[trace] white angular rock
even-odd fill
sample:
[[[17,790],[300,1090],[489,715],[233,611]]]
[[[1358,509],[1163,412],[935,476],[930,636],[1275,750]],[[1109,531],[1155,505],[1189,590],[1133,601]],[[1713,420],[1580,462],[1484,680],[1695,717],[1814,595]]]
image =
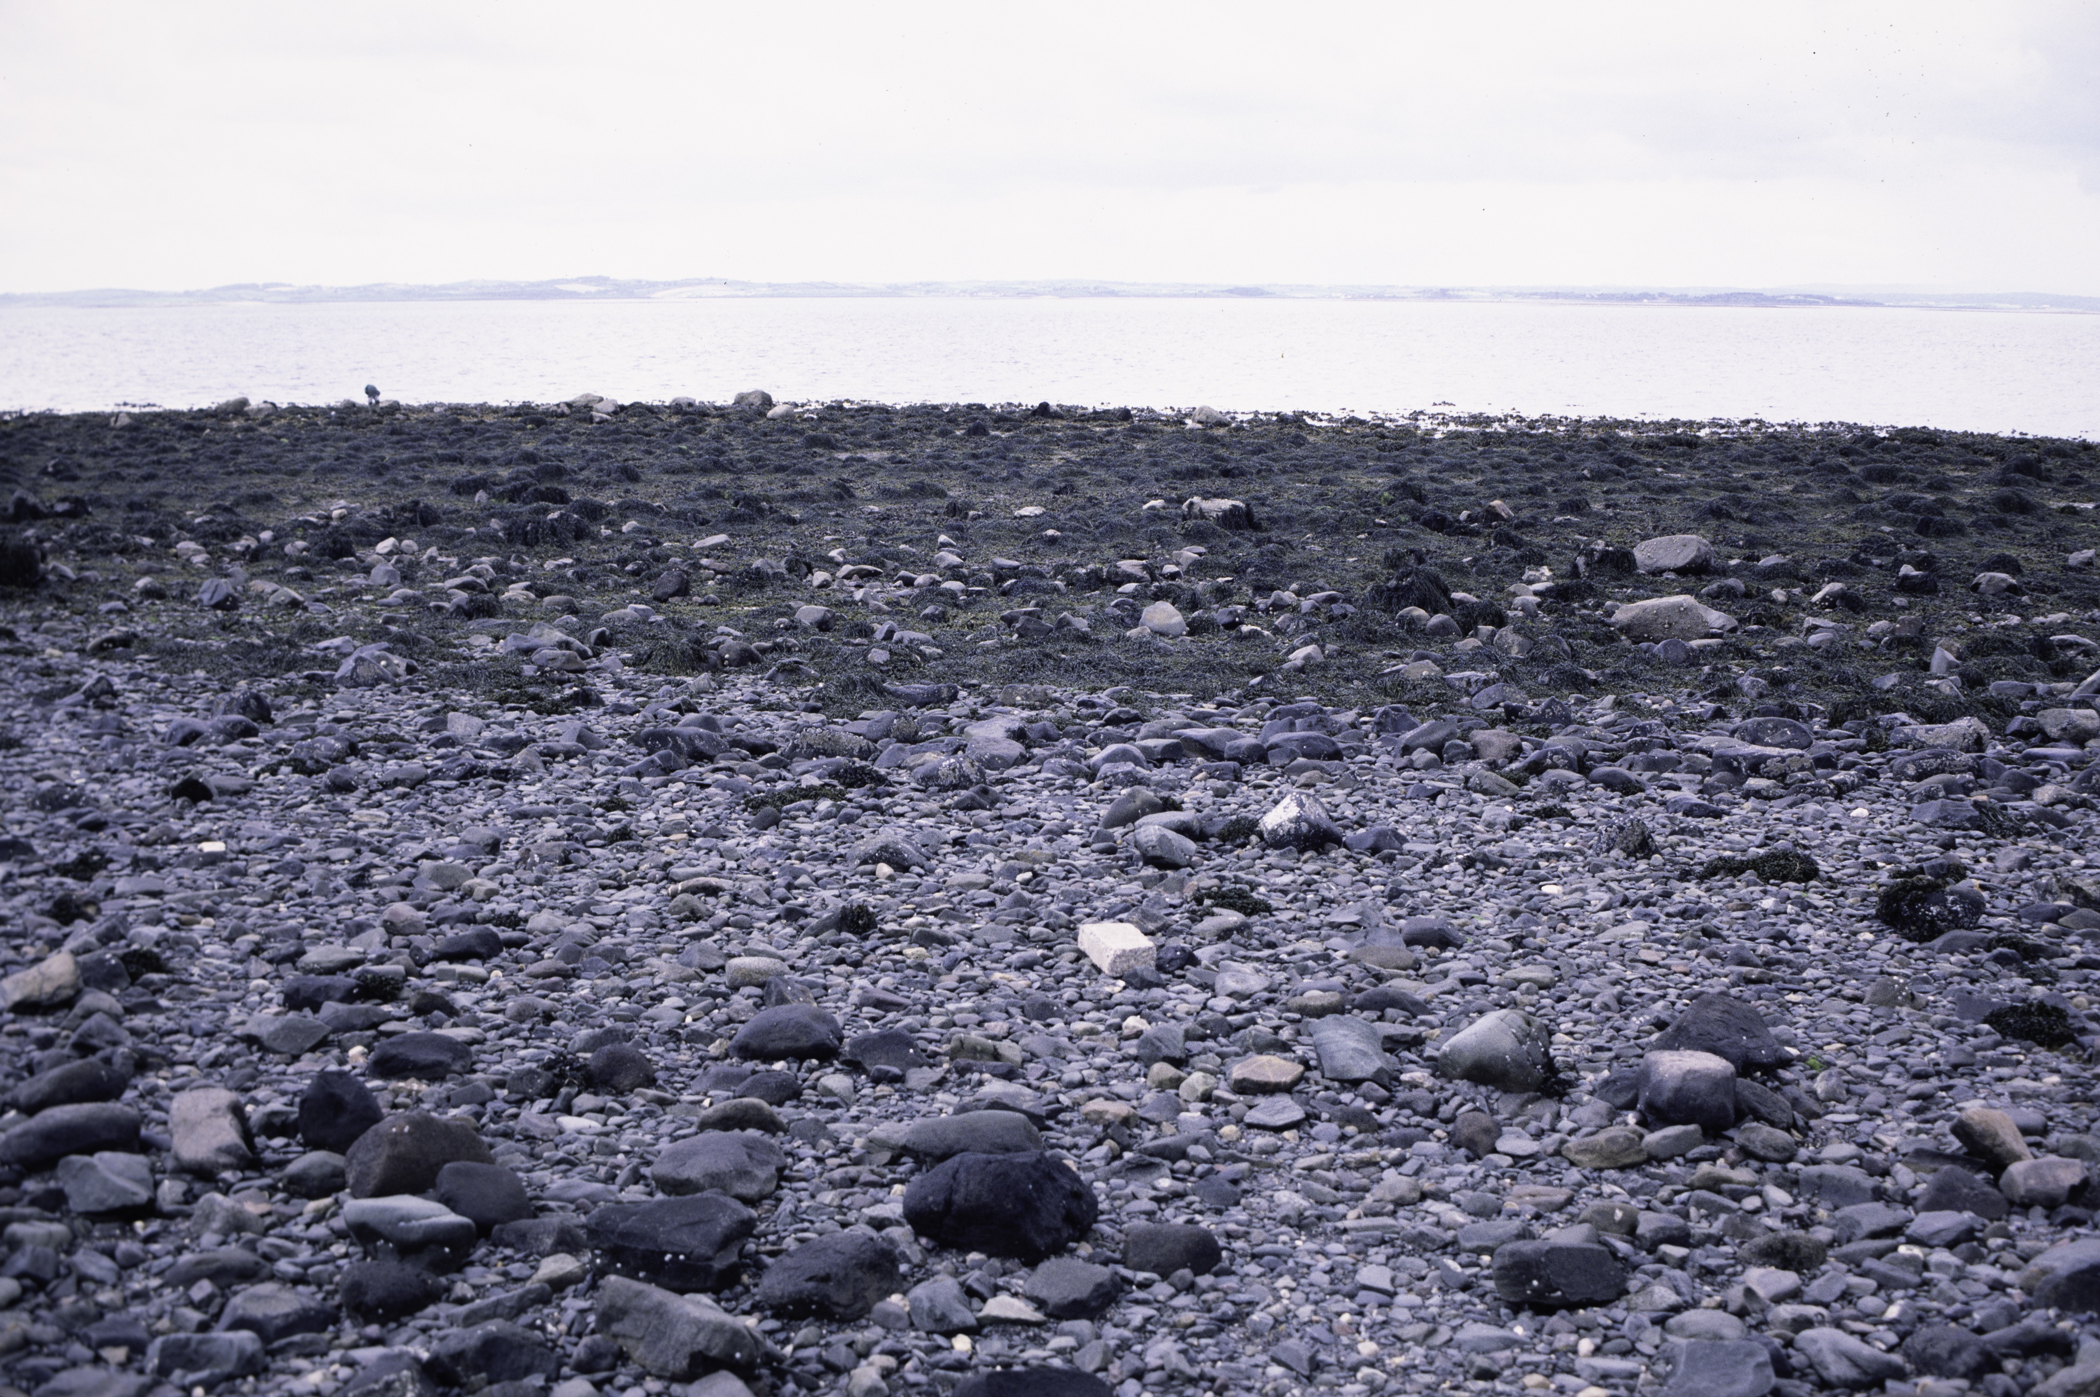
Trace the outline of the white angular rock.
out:
[[[1154,968],[1156,962],[1156,945],[1136,925],[1125,922],[1092,922],[1081,924],[1078,930],[1078,947],[1104,974],[1121,978],[1134,970]]]

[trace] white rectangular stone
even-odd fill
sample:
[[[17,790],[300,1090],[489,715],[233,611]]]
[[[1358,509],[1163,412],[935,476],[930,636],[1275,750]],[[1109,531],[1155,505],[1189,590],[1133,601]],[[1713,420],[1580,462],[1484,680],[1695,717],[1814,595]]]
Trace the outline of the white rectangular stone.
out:
[[[1108,976],[1122,977],[1137,969],[1152,969],[1156,964],[1156,946],[1136,925],[1125,922],[1090,922],[1081,924],[1078,930],[1078,946]]]

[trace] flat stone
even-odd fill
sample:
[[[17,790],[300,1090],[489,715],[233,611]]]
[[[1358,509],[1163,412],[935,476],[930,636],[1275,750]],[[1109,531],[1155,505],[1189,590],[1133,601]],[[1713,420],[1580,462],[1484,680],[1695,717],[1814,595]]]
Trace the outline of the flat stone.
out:
[[[663,1194],[680,1197],[715,1190],[745,1202],[756,1202],[774,1193],[787,1162],[784,1152],[768,1135],[752,1132],[707,1131],[669,1145],[660,1151],[650,1176]]]
[[[105,1151],[86,1156],[70,1155],[57,1161],[57,1179],[66,1196],[68,1208],[74,1212],[90,1215],[128,1211],[149,1206],[154,1200],[154,1183],[151,1166],[142,1155]]]
[[[1285,1093],[1294,1089],[1304,1077],[1306,1068],[1298,1062],[1272,1054],[1258,1054],[1233,1064],[1228,1078],[1231,1090],[1240,1094],[1264,1094]]]

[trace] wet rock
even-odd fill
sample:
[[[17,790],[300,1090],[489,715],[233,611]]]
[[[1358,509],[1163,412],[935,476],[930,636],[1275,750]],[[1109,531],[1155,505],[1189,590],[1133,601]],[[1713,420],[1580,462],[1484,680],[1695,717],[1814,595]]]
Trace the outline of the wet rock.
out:
[[[585,1233],[610,1270],[679,1292],[717,1290],[732,1282],[740,1267],[739,1252],[756,1227],[756,1216],[742,1204],[721,1193],[705,1193],[644,1203],[604,1205],[590,1213]]]
[[[670,1144],[659,1155],[650,1173],[659,1190],[668,1195],[683,1196],[715,1191],[746,1202],[755,1202],[774,1194],[787,1160],[780,1148],[766,1135],[752,1132],[704,1131],[698,1135]]]
[[[843,1038],[837,1019],[817,1005],[788,1003],[761,1010],[741,1027],[732,1042],[732,1050],[740,1057],[765,1061],[827,1059],[836,1056]]]
[[[499,1225],[533,1217],[534,1207],[524,1183],[513,1170],[504,1165],[460,1160],[445,1164],[438,1172],[433,1186],[438,1201],[453,1212],[472,1221],[484,1235]]]
[[[174,1333],[155,1338],[147,1354],[147,1367],[156,1375],[183,1389],[200,1388],[208,1391],[227,1382],[260,1374],[265,1367],[265,1345],[258,1335],[244,1331],[214,1333]]]
[[[1794,1347],[1824,1382],[1834,1387],[1856,1390],[1875,1386],[1905,1376],[1908,1367],[1901,1357],[1883,1352],[1840,1329],[1823,1327],[1807,1329],[1795,1336]]]
[[[365,1131],[345,1152],[348,1186],[352,1196],[360,1198],[425,1192],[434,1187],[442,1167],[456,1161],[493,1165],[493,1156],[470,1120],[450,1117],[442,1118],[421,1111],[392,1116]]]
[[[345,1072],[325,1071],[316,1074],[299,1100],[298,1128],[301,1141],[313,1149],[344,1153],[363,1135],[383,1118],[383,1112],[369,1089],[357,1077]]]
[[[116,1103],[82,1103],[51,1107],[0,1135],[0,1164],[10,1164],[30,1171],[48,1168],[67,1155],[91,1155],[103,1150],[137,1151],[142,1118],[134,1108]]]
[[[909,1181],[903,1201],[904,1219],[919,1233],[947,1246],[1033,1260],[1062,1251],[1091,1229],[1100,1211],[1095,1193],[1074,1172],[1048,1154],[1018,1155],[964,1154],[953,1157]]]
[[[1550,1052],[1550,1030],[1544,1022],[1518,1010],[1494,1010],[1449,1038],[1437,1055],[1437,1072],[1444,1077],[1486,1085],[1505,1091],[1532,1091],[1553,1079],[1556,1070]]]
[[[472,1047],[456,1038],[439,1032],[411,1032],[384,1039],[372,1052],[367,1061],[367,1075],[380,1079],[408,1079],[435,1081],[470,1071],[473,1061]]]
[[[768,1266],[753,1295],[757,1306],[784,1317],[818,1315],[841,1320],[859,1319],[900,1286],[900,1259],[891,1244],[869,1233],[846,1230],[804,1242]]]
[[[176,1166],[190,1172],[209,1176],[250,1167],[254,1162],[245,1114],[239,1094],[223,1088],[198,1088],[176,1095],[169,1109],[169,1127]]]
[[[534,1381],[551,1382],[561,1368],[559,1354],[538,1335],[508,1321],[493,1321],[468,1328],[443,1330],[432,1340],[426,1364],[433,1376],[452,1386],[475,1387]]]
[[[1094,1319],[1105,1313],[1121,1293],[1122,1287],[1114,1272],[1108,1268],[1071,1257],[1052,1257],[1036,1267],[1023,1288],[1023,1294],[1052,1319]],[[914,1319],[918,1313],[914,1300]]]
[[[703,1296],[677,1294],[618,1275],[601,1279],[594,1294],[594,1313],[597,1331],[614,1339],[631,1360],[653,1376],[684,1382],[723,1366],[752,1370],[768,1352],[763,1338]]]
[[[475,1224],[436,1201],[405,1195],[349,1199],[341,1215],[349,1231],[375,1259],[396,1260],[435,1272],[449,1272],[461,1266],[480,1237]]]
[[[1735,1069],[1726,1059],[1705,1051],[1648,1051],[1640,1067],[1638,1105],[1645,1119],[1660,1125],[1695,1124],[1712,1135],[1728,1130],[1735,1124]]]
[[[1651,1049],[1659,1051],[1685,1050],[1712,1054],[1726,1059],[1738,1072],[1766,1071],[1785,1065],[1790,1060],[1756,1007],[1724,992],[1711,992],[1695,998],[1669,1027],[1651,1042]]]
[[[982,1110],[912,1122],[904,1137],[904,1148],[927,1165],[936,1164],[960,1154],[1033,1154],[1044,1149],[1040,1132],[1026,1116],[1007,1110]]]
[[[1223,1262],[1223,1252],[1217,1238],[1208,1228],[1193,1224],[1151,1223],[1129,1223],[1124,1230],[1123,1263],[1128,1269],[1167,1276],[1185,1268],[1198,1275],[1207,1275]]]

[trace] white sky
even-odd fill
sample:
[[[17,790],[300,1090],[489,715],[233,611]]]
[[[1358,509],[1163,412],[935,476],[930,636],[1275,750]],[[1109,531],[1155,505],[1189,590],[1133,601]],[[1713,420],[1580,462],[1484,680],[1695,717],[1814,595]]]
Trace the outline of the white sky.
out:
[[[0,2],[0,290],[610,276],[873,280],[1019,278],[1493,285],[1845,285],[2100,294],[2100,12],[2088,3],[1428,4],[870,4],[190,3]]]

